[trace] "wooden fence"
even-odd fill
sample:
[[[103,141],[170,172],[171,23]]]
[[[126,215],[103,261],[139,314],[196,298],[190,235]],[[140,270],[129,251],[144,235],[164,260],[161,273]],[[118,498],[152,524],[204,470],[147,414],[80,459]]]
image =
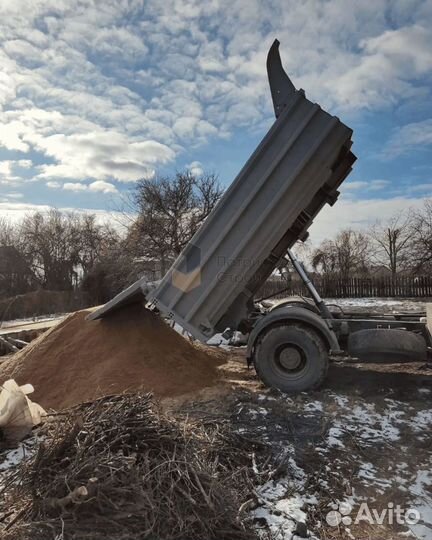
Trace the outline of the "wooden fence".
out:
[[[356,298],[379,297],[412,298],[421,298],[432,297],[432,276],[398,276],[394,278],[361,278],[355,277],[347,279],[318,277],[312,279],[316,288],[323,298]],[[272,295],[276,298],[297,295],[308,295],[307,291],[302,282],[298,280],[287,281],[283,278],[271,278],[266,282],[257,295],[257,299]]]

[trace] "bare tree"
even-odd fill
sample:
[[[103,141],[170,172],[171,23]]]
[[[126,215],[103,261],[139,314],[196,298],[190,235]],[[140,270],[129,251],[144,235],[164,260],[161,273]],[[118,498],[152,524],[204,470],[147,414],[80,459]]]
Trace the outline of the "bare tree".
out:
[[[216,176],[212,174],[194,175],[189,171],[176,173],[174,177],[160,177],[150,180],[142,180],[137,184],[134,194],[134,201],[139,214],[135,222],[130,228],[127,243],[128,247],[138,255],[150,258],[156,258],[160,261],[162,274],[166,272],[169,262],[177,257],[213,209],[221,197],[223,192]]]
[[[86,214],[72,215],[76,227],[79,232],[79,264],[84,278],[94,267],[97,263],[109,253],[117,248],[119,241],[119,233],[107,223],[98,223],[94,214]]]
[[[117,242],[116,233],[110,226],[97,223],[95,215],[89,214],[67,213],[55,209],[45,213],[37,212],[26,216],[20,226],[19,233],[21,241],[21,249],[43,288],[55,290],[69,290],[75,287],[92,269],[110,247]]]
[[[373,249],[371,253],[371,259],[374,263],[382,266],[390,271],[393,279],[398,272],[407,268],[410,260],[409,252],[411,248],[412,232],[412,225],[413,221],[411,212],[407,211],[394,216],[385,222],[378,222],[371,226],[368,233],[372,241]]]
[[[321,243],[319,247],[313,250],[311,256],[311,264],[314,270],[319,272],[323,275],[327,276],[331,276],[337,274],[338,270],[337,259],[337,252],[336,247],[334,241],[326,239]]]
[[[0,217],[0,246],[4,247],[8,247],[12,246],[17,247],[19,240],[19,234],[17,234],[17,227],[13,225],[11,221],[3,217]]]
[[[413,212],[412,216],[411,227],[410,227],[412,236],[411,241],[411,253],[413,269],[417,272],[424,271],[430,272],[432,269],[432,199],[425,200],[425,201],[422,209]]]
[[[16,295],[25,293],[31,290],[36,284],[33,274],[22,252],[22,241],[19,232],[19,228],[11,222],[4,218],[0,218],[0,298],[5,298]]]
[[[66,290],[71,289],[77,284],[78,278],[77,267],[79,263],[80,235],[76,222],[72,214],[66,214],[54,209],[46,213],[37,212],[25,217],[22,224],[20,233],[23,240],[23,247],[26,257],[31,263],[34,272],[38,277],[43,287],[54,290]]]
[[[336,275],[344,279],[351,277],[354,274],[364,274],[368,272],[368,260],[370,247],[370,243],[366,235],[361,232],[355,231],[351,229],[340,231],[334,240],[324,240],[318,248],[313,251],[311,263],[313,268],[321,273],[329,276]]]
[[[134,270],[131,258],[123,248],[124,236],[107,223],[99,223],[94,214],[52,210],[48,212],[37,212],[26,215],[22,221],[13,225],[4,219],[0,219],[0,298],[21,294],[40,288],[59,291],[83,290],[85,295],[76,294],[65,297],[65,302],[74,301],[73,308],[105,301],[127,285]],[[39,306],[40,310],[51,308]]]

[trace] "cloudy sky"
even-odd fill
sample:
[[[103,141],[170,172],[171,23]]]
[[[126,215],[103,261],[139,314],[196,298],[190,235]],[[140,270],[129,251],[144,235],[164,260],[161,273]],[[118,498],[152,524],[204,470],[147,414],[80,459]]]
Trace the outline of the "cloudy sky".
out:
[[[81,0],[1,0],[0,9],[0,214],[16,218],[32,208],[45,207],[96,209],[100,213],[116,208],[122,195],[133,187],[136,179],[174,172],[185,167],[218,173],[223,184],[229,184],[274,120],[265,67],[266,52],[276,36],[280,41],[283,64],[295,85],[354,129],[354,152],[359,156],[353,172],[343,187],[341,199],[332,210],[323,212],[310,232],[316,240],[333,233],[342,226],[362,226],[368,222],[420,204],[423,198],[432,194],[432,0],[325,0],[165,0],[93,1]]]

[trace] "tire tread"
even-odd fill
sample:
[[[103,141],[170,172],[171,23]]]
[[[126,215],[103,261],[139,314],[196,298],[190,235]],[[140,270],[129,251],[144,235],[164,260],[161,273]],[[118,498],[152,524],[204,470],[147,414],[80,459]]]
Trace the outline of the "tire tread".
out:
[[[326,361],[323,362],[317,374],[314,382],[306,388],[293,389],[288,392],[292,393],[296,393],[304,391],[314,390],[321,386],[326,377],[329,363],[328,360],[328,354],[329,352],[325,342],[316,330],[304,324],[294,323],[296,324],[279,324],[266,329],[259,337],[257,343],[254,357],[257,359],[259,355],[260,350],[263,340],[277,334],[281,331],[281,328],[287,328],[294,329],[301,334],[315,343],[319,351],[320,356],[326,357]],[[265,371],[265,364],[255,360],[255,368],[259,378],[268,386],[272,386],[268,381]]]

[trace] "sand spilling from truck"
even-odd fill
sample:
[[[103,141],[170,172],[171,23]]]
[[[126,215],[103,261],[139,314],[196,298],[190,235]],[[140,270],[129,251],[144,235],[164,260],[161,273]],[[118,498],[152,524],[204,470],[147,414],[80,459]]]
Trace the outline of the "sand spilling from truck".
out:
[[[196,391],[214,384],[218,377],[217,365],[224,363],[224,354],[219,351],[194,345],[171,328],[158,316],[139,305],[125,307],[105,320],[89,321],[84,320],[89,311],[81,311],[73,314],[6,361],[0,367],[0,383],[11,377],[20,384],[31,383],[35,389],[32,399],[46,408],[61,409],[106,395],[138,390],[151,391],[158,397],[171,397]]]

